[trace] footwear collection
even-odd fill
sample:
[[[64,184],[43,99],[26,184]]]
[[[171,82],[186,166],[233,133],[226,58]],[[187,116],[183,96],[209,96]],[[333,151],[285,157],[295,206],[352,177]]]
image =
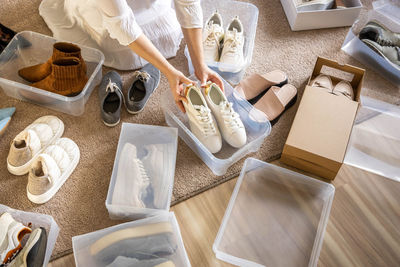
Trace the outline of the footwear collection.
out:
[[[313,87],[317,87],[322,89],[329,93],[342,97],[344,97],[347,99],[354,100],[354,90],[352,86],[348,81],[343,80],[339,81],[334,87],[332,80],[330,76],[323,74],[319,74],[315,79],[311,81],[310,85]]]
[[[138,114],[143,110],[150,97],[159,85],[160,79],[160,71],[149,63],[139,70],[134,72],[134,79],[132,84],[125,97],[122,88],[122,78],[117,72],[113,71],[107,73],[103,78],[99,87],[98,92],[100,103],[100,109],[101,117],[105,125],[112,127],[117,125],[120,121],[120,117],[122,104],[124,104],[127,110],[131,114]]]
[[[81,55],[81,49],[76,45],[64,42],[58,42],[53,45],[53,53],[47,62],[24,68],[18,71],[19,76],[31,83],[31,86],[39,88],[47,91],[65,96],[76,96],[82,91],[88,80],[86,74],[87,67],[85,62]]]
[[[204,57],[206,62],[217,62],[224,63],[219,66],[219,70],[223,72],[238,72],[242,69],[244,62],[243,48],[244,46],[244,31],[242,23],[236,15],[224,31],[222,17],[216,10],[205,23],[203,33],[203,41]]]
[[[64,125],[62,121],[54,116],[44,116],[36,120],[17,135],[11,143],[10,149],[7,159],[7,168],[9,172],[15,175],[22,175],[29,173],[28,178],[27,193],[29,200],[37,204],[41,204],[46,202],[51,199],[71,174],[79,162],[80,154],[78,146],[71,140],[67,138],[60,138],[64,131]]]
[[[400,33],[393,32],[383,25],[377,21],[369,21],[360,32],[359,35],[360,40],[362,41],[375,52],[385,59],[389,63],[396,68],[400,70]]]
[[[45,229],[41,227],[32,230],[31,227],[25,226],[13,218],[11,214],[6,212],[0,216],[0,266],[25,267],[43,267],[47,243],[47,234]],[[22,242],[25,236],[29,236],[26,242]]]

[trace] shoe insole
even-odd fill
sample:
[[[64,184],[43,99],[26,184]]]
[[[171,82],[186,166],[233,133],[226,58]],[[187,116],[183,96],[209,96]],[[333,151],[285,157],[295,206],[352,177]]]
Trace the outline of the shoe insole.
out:
[[[272,89],[276,95],[278,99],[279,99],[283,106],[285,106],[295,97],[297,93],[297,90],[293,85],[287,84],[281,87],[272,87]]]
[[[146,90],[143,82],[139,80],[138,80],[133,83],[132,88],[129,93],[129,100],[137,102],[143,100],[146,94]]]
[[[120,105],[120,99],[116,93],[110,93],[106,98],[103,105],[103,110],[107,113],[115,113],[118,109]]]
[[[193,106],[194,105],[201,106],[205,106],[201,98],[198,93],[194,90],[190,90],[188,96],[188,97],[190,100]]]
[[[210,89],[210,97],[214,104],[219,105],[223,100],[223,98],[218,90],[214,88],[214,87],[213,85]]]

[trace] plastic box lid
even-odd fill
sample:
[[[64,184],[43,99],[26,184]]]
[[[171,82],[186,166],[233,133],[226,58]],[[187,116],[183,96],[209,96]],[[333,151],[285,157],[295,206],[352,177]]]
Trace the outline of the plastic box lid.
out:
[[[324,235],[335,191],[334,185],[273,165],[251,158],[247,158],[232,195],[213,246],[217,258],[235,265],[242,266],[316,266],[321,248]]]
[[[73,97],[64,96],[33,87],[26,81],[18,75],[18,70],[33,65],[44,63],[50,58],[53,52],[53,44],[60,41],[52,37],[29,31],[24,31],[15,35],[8,45],[0,55],[0,86],[8,96],[43,106],[47,108],[77,116],[82,115],[84,111],[85,104],[94,88],[101,81],[102,75],[102,65],[104,61],[104,56],[102,52],[96,49],[78,45],[81,49],[82,56],[86,63],[88,81],[80,94]]]
[[[111,219],[126,218],[136,219],[145,217],[161,211],[168,211],[170,207],[174,178],[177,149],[177,139],[178,133],[177,128],[138,124],[124,123],[123,122],[120,135],[109,188],[106,201],[106,205]],[[141,180],[139,173],[142,170],[135,170],[133,162],[136,158],[140,159],[148,177],[148,181]],[[149,183],[149,187],[144,187],[139,191],[136,189],[143,183]],[[136,205],[138,197],[142,199],[144,207]],[[137,155],[132,155],[136,152]]]
[[[13,218],[17,221],[27,226],[30,222],[32,225],[32,229],[36,228],[41,227],[45,228],[47,235],[47,241],[46,252],[43,266],[47,266],[49,261],[59,233],[59,227],[55,221],[52,216],[38,213],[29,212],[13,209],[7,206],[0,204],[0,215],[6,212],[10,213]]]
[[[239,115],[245,127],[247,135],[247,142],[242,148],[233,148],[223,140],[221,152],[213,154],[198,140],[190,130],[189,122],[187,116],[179,110],[174,101],[170,92],[166,91],[161,98],[161,103],[167,124],[170,126],[178,128],[178,134],[184,141],[196,154],[200,158],[201,158],[214,174],[219,175],[223,175],[231,165],[252,152],[256,152],[260,147],[265,139],[270,133],[271,129],[271,125],[265,114],[255,108],[238,94],[224,79],[224,91],[228,101],[233,103],[233,108]],[[198,81],[195,76],[188,77],[193,81]]]
[[[163,258],[168,259],[173,262],[176,267],[187,267],[191,265],[185,250],[178,223],[173,212],[170,212],[140,220],[124,223],[97,231],[82,235],[72,237],[72,243],[76,266],[93,267],[120,266],[115,260],[120,256],[120,260],[126,260],[132,263],[124,266],[135,266],[132,262],[135,258],[139,260]]]

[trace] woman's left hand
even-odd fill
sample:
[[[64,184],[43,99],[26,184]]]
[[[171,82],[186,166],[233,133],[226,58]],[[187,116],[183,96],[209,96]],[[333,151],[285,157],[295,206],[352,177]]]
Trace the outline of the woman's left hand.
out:
[[[224,91],[224,86],[222,81],[219,75],[214,71],[210,69],[207,65],[204,65],[195,69],[195,76],[200,80],[202,88],[204,86],[205,86],[208,81],[210,81],[216,84]]]

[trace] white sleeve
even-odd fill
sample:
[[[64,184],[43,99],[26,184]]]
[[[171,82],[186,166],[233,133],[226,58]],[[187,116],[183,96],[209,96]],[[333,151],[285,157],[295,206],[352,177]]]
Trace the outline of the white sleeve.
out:
[[[142,30],[136,21],[131,7],[127,4],[126,0],[100,0],[98,3],[101,9],[103,17],[103,26],[109,33],[111,38],[115,39],[122,45],[128,45],[133,42],[143,33]]]
[[[203,14],[202,9],[200,4],[200,0],[174,0],[177,18],[179,22],[183,28],[202,28],[203,26]]]

